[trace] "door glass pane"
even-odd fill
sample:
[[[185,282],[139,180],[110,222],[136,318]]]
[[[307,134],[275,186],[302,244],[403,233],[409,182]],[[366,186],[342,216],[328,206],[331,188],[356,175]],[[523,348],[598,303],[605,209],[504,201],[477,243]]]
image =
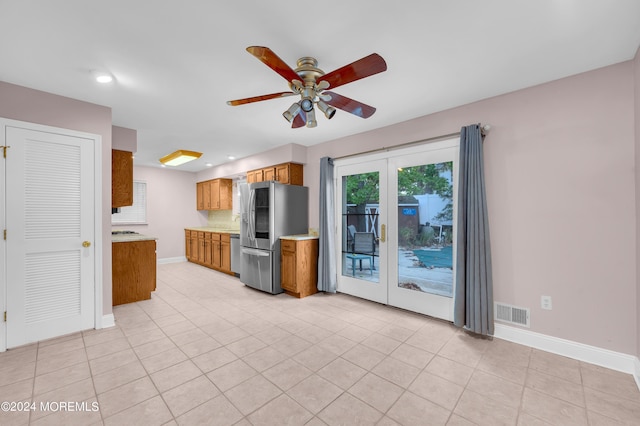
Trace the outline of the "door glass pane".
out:
[[[342,214],[342,275],[379,283],[379,265],[378,238],[380,229],[379,222],[379,201],[380,179],[379,172],[371,172],[346,176],[342,178],[343,191]]]
[[[421,165],[398,169],[398,221],[397,225],[398,235],[398,286],[408,289],[452,298],[453,280],[453,255],[452,251],[453,223],[453,162]]]

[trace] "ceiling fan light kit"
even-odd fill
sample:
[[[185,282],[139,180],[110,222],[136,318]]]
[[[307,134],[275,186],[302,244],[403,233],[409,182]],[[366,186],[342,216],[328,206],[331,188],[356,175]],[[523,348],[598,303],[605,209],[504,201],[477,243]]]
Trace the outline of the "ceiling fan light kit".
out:
[[[334,88],[387,70],[386,63],[382,57],[375,53],[342,67],[327,74],[317,67],[317,60],[312,57],[305,57],[298,59],[296,70],[292,69],[269,48],[258,46],[253,46],[246,48],[249,52],[288,81],[290,92],[282,92],[229,101],[227,105],[236,106],[266,100],[298,95],[302,98],[282,114],[286,120],[291,123],[293,128],[317,126],[314,105],[330,120],[335,114],[337,108],[362,118],[368,118],[375,112],[375,108],[352,99],[330,92],[323,92],[329,88]]]

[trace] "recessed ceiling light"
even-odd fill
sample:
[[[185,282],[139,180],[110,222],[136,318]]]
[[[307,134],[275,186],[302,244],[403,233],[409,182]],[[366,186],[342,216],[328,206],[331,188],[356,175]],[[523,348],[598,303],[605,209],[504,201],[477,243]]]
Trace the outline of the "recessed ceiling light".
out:
[[[109,75],[103,74],[105,75],[100,75],[96,77],[96,81],[100,83],[109,83],[113,81],[113,77]]]
[[[111,83],[114,79],[113,75],[104,71],[94,70],[93,69],[92,74],[96,81],[103,84]]]
[[[227,158],[230,160],[234,160],[235,158],[236,157],[232,155],[228,155]]]
[[[208,167],[212,167],[214,165],[211,163],[206,163],[205,165]]]

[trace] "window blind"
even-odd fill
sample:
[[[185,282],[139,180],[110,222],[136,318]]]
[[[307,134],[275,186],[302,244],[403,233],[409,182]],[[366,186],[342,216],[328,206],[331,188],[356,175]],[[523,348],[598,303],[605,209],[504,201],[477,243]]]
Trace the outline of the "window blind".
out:
[[[146,224],[146,182],[140,181],[134,181],[133,186],[133,205],[129,206],[121,207],[120,213],[112,213],[112,224]]]

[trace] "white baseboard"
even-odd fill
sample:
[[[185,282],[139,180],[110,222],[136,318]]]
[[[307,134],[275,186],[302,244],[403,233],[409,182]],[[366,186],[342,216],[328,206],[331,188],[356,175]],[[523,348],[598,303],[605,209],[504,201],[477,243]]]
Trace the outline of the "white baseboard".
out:
[[[567,340],[538,333],[527,330],[496,323],[495,328],[494,337],[531,347],[611,369],[633,375],[636,382],[640,390],[640,360],[638,357]]]
[[[157,259],[157,264],[164,264],[175,263],[186,262],[187,260],[185,255],[181,257],[165,258],[161,259]]]
[[[107,328],[116,326],[115,325],[115,318],[113,314],[102,315],[102,328]]]

